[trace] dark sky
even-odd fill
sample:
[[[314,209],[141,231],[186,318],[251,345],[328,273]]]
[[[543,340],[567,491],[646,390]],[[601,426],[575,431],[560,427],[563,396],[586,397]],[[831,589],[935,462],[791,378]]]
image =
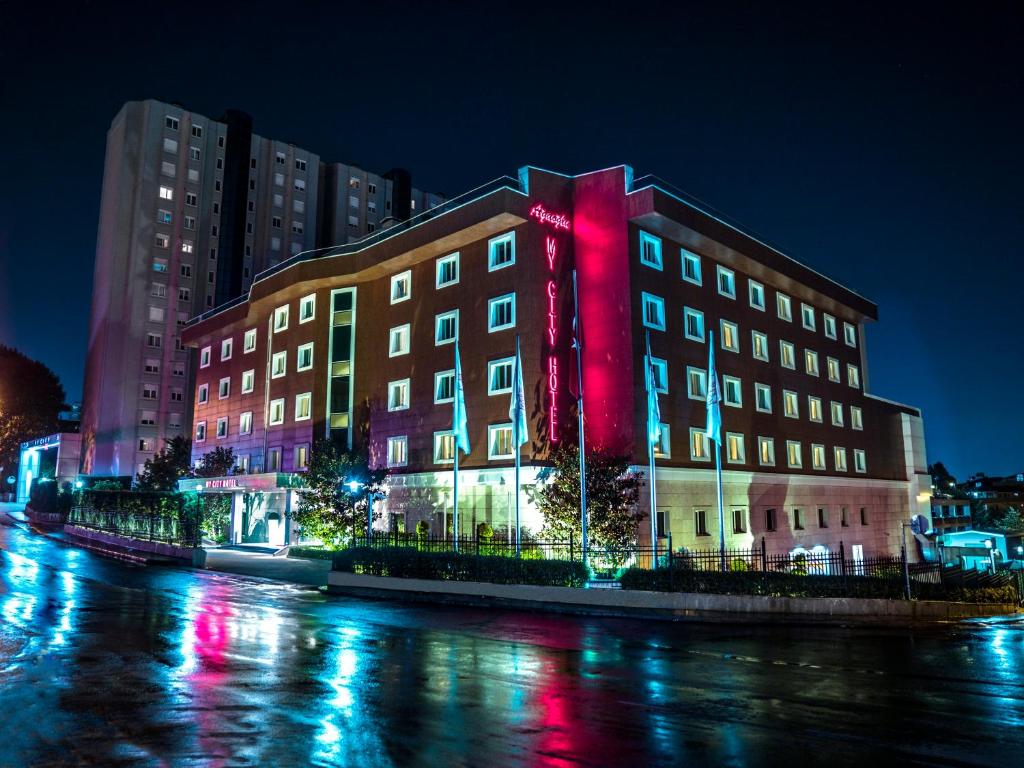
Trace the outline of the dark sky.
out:
[[[654,172],[744,224],[793,256],[879,303],[881,320],[868,329],[870,392],[923,408],[930,461],[942,460],[956,474],[1024,471],[1024,371],[1021,273],[1024,208],[1021,192],[1024,5],[978,3],[956,14],[939,3],[872,10],[865,4],[767,5],[621,3],[611,12],[596,5],[552,10],[546,3],[358,3],[350,11],[340,3],[239,3],[236,10],[208,11],[204,6],[82,2],[62,8],[38,2],[38,16],[0,1],[0,148],[0,342],[16,346],[56,370],[72,399],[80,399],[106,129],[123,101],[150,97],[179,102],[211,118],[234,106],[253,114],[256,132],[377,171],[400,165],[412,170],[416,186],[453,195],[528,163],[572,174],[627,162],[641,175]]]

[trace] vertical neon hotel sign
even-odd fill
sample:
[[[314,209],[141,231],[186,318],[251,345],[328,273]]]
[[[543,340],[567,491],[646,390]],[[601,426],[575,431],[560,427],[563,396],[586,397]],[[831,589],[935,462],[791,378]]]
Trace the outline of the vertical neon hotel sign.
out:
[[[547,389],[549,424],[549,438],[552,443],[558,442],[559,413],[558,408],[558,394],[560,390],[558,359],[555,354],[556,344],[558,340],[556,267],[559,261],[559,243],[554,235],[545,235],[545,251],[549,272],[545,290],[547,302],[547,320],[546,333],[549,346],[546,363],[547,373]],[[556,231],[570,231],[571,221],[568,216],[547,211],[539,202],[530,209],[529,216],[542,224],[552,227]]]

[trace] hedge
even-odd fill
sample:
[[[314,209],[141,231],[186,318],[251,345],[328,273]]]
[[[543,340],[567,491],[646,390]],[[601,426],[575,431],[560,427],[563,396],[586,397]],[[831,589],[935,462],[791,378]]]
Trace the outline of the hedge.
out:
[[[795,597],[844,597],[898,599],[905,597],[905,583],[901,580],[856,576],[798,575],[785,573],[729,571],[700,571],[682,568],[648,570],[634,567],[627,570],[621,578],[622,589],[700,593]],[[914,581],[911,586],[914,599],[955,601],[978,603],[1015,603],[1018,597],[1012,585],[973,588],[947,584],[922,583]]]
[[[288,551],[288,557],[297,558],[323,560],[331,560],[337,552],[337,550],[319,546],[304,545],[306,546],[291,545]]]
[[[526,584],[548,586],[582,587],[587,582],[588,572],[581,562],[550,559],[520,559],[508,557],[459,553],[451,551],[431,552],[401,546],[397,547],[355,547],[335,552],[333,558],[333,570],[370,575],[439,580],[468,581],[481,581],[500,584]]]

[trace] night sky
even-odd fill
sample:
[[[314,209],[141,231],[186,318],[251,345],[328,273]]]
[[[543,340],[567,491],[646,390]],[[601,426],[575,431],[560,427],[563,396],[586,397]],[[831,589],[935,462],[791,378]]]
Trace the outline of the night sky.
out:
[[[551,9],[544,3],[491,4],[385,3],[376,15],[365,2],[348,12],[339,4],[238,4],[238,13],[209,11],[200,4],[168,4],[157,14],[143,14],[143,4],[84,2],[18,19],[26,10],[0,3],[0,147],[0,340],[42,360],[59,374],[72,400],[80,400],[106,131],[123,101],[150,98],[176,102],[214,119],[230,106],[250,112],[256,132],[379,172],[398,165],[412,170],[415,186],[454,195],[528,163],[571,174],[627,162],[640,175],[654,173],[731,216],[790,255],[878,302],[881,320],[868,328],[870,392],[924,409],[929,461],[942,460],[955,474],[1024,472],[1024,363],[1020,339],[1024,313],[1019,273],[1024,239],[1022,64],[1024,5],[981,3],[953,16],[940,3],[884,10],[827,3],[755,10],[718,3],[707,7],[619,2],[620,11]]]

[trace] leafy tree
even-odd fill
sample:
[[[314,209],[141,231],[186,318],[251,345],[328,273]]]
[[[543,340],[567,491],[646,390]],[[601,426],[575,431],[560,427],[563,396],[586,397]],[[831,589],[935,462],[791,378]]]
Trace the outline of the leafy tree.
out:
[[[212,451],[208,452],[201,457],[199,466],[194,471],[194,476],[206,478],[227,476],[232,473],[236,463],[236,459],[233,448],[218,447]]]
[[[21,442],[55,433],[59,429],[58,414],[67,407],[65,400],[65,392],[56,375],[42,363],[31,359],[15,349],[0,344],[0,473],[5,477],[16,472]]]
[[[928,469],[931,476],[931,483],[933,487],[933,492],[938,495],[954,496],[956,493],[957,483],[956,479],[946,468],[942,462],[936,462],[935,464],[929,465]]]
[[[615,549],[635,546],[639,525],[646,516],[637,506],[643,475],[629,470],[629,458],[598,449],[588,452],[586,467],[586,483],[588,510],[588,532],[591,546]],[[565,541],[571,537],[575,544],[581,545],[579,451],[578,446],[566,445],[556,451],[552,457],[554,465],[541,471],[540,478],[545,482],[538,493],[537,502],[544,519],[542,538]]]
[[[146,460],[143,471],[137,475],[136,484],[139,490],[152,491],[177,491],[177,480],[191,475],[191,440],[183,436],[178,436],[166,441],[163,449],[152,458]]]
[[[371,493],[377,498],[383,497],[383,484],[387,476],[387,469],[370,469],[367,453],[349,451],[326,439],[314,445],[310,455],[309,467],[304,478],[306,487],[299,492],[299,503],[295,513],[295,520],[305,533],[319,539],[326,544],[333,544],[349,536],[366,534],[366,506]]]

